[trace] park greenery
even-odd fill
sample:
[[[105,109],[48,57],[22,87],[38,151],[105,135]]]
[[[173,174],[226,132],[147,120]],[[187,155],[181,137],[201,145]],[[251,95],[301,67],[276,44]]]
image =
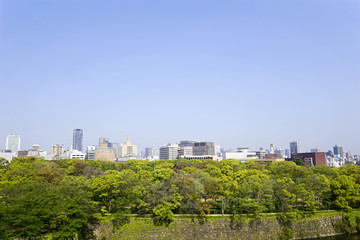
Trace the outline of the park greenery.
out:
[[[263,166],[251,161],[243,163],[235,160],[223,160],[219,162],[211,160],[160,160],[156,161],[130,160],[124,163],[106,162],[72,159],[47,161],[42,158],[14,158],[10,163],[4,159],[0,159],[0,239],[37,239],[42,236],[50,236],[54,239],[89,239],[95,227],[102,220],[107,218],[115,225],[121,225],[130,221],[129,216],[146,216],[151,217],[155,225],[169,225],[176,216],[190,216],[205,221],[209,215],[231,214],[231,216],[256,216],[266,213],[280,213],[284,214],[296,212],[309,213],[320,210],[339,210],[347,212],[360,207],[360,166],[348,165],[338,168],[329,167],[324,165],[311,168],[291,162],[278,162]]]

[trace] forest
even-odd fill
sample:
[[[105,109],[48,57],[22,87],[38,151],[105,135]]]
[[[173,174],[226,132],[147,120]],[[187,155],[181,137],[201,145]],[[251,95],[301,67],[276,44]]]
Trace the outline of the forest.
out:
[[[323,165],[310,168],[294,162],[280,162],[268,164],[264,166],[251,161],[223,160],[219,162],[211,160],[160,160],[154,161],[132,160],[122,163],[93,161],[74,159],[46,161],[42,158],[14,158],[10,163],[4,159],[0,159],[0,239],[37,239],[48,234],[53,239],[87,239],[97,224],[106,216],[115,224],[122,224],[130,220],[129,216],[146,216],[151,218],[155,224],[168,225],[177,216],[183,215],[194,216],[205,221],[209,215],[244,215],[255,216],[266,213],[311,212],[322,210],[334,210],[349,211],[360,207],[360,166],[351,165],[335,168]]]

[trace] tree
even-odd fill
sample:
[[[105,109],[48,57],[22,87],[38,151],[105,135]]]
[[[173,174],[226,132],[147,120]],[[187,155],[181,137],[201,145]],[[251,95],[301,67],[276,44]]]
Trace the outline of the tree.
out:
[[[274,197],[274,201],[276,209],[282,212],[292,211],[292,207],[296,200],[295,187],[295,183],[289,178],[284,177],[285,178],[277,179],[273,187]]]
[[[332,194],[331,199],[333,202],[335,208],[340,209],[347,210],[351,210],[353,206],[354,207],[358,207],[359,206],[360,196],[360,191],[359,193],[360,188],[358,184],[356,184],[355,179],[351,176],[339,175],[337,178],[332,181],[331,182],[331,192]]]
[[[91,225],[96,224],[97,220],[94,217],[95,209],[95,203],[91,201],[89,193],[85,189],[86,183],[80,179],[66,179],[61,186],[52,186],[44,183],[34,182],[10,185],[0,191],[0,195],[1,199],[0,204],[0,237],[5,239],[12,238],[17,238],[34,239],[43,236],[50,232],[55,239],[72,239],[77,236],[80,239],[87,239],[87,236],[91,229]]]
[[[155,224],[160,225],[164,224],[167,225],[173,220],[173,210],[180,206],[182,198],[184,197],[179,194],[179,189],[173,184],[169,181],[163,181],[161,182],[155,182],[148,187],[147,195],[146,199],[147,203],[147,208],[152,211],[153,215],[153,219]]]
[[[304,160],[300,158],[296,158],[292,160],[296,165],[300,166],[304,166]]]

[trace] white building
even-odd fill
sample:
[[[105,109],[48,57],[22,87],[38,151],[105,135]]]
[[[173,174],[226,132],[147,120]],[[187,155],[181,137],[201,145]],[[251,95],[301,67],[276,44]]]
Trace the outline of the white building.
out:
[[[60,157],[64,155],[64,145],[58,144],[54,145],[52,145],[51,151],[51,155],[53,155],[53,157]]]
[[[159,160],[159,149],[150,147],[146,148],[145,149],[145,153],[144,151],[143,159],[148,160]]]
[[[185,147],[178,147],[178,157],[180,158],[184,158],[186,156],[193,156],[193,147],[187,146],[183,146]]]
[[[9,134],[6,139],[6,150],[10,151],[14,154],[17,155],[17,152],[20,151],[20,135],[16,134]]]
[[[253,152],[249,151],[249,148],[245,147],[240,147],[242,148],[238,148],[237,152],[225,152],[223,155],[223,159],[230,159],[243,160],[243,161],[247,160],[258,159],[257,152]]]
[[[87,149],[86,159],[91,160],[93,160],[94,162],[95,158],[95,154],[96,146],[88,146]]]
[[[178,148],[179,148],[177,143],[170,143],[167,145],[161,146],[159,151],[160,153],[160,159],[165,160],[176,159],[178,156]]]
[[[0,152],[0,158],[4,158],[10,162],[11,161],[13,157],[13,153],[9,152]]]
[[[137,156],[137,147],[136,145],[132,145],[131,142],[127,136],[126,139],[124,143],[118,147],[118,157],[120,158],[133,157]]]
[[[85,160],[85,158],[86,154],[82,152],[77,150],[73,150],[71,154],[70,152],[70,159],[76,158],[81,160]]]

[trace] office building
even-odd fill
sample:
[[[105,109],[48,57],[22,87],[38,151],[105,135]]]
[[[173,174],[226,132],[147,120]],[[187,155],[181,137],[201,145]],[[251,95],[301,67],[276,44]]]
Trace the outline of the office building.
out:
[[[157,157],[158,159],[159,155],[159,149],[155,148],[147,147],[149,148],[145,148],[145,150],[144,157],[147,158],[152,158]]]
[[[193,147],[193,143],[194,145],[195,141],[184,140],[186,141],[179,141],[181,142],[177,145],[180,147]]]
[[[294,154],[288,159],[286,160],[293,160],[296,158],[302,158],[305,164],[306,165],[310,167],[320,165],[326,165],[326,156],[325,152],[311,152],[309,153],[302,153]]]
[[[18,152],[17,157],[23,158],[27,157],[29,152],[26,150],[21,150],[19,151]]]
[[[94,146],[88,146],[87,149],[86,155],[86,159],[91,160],[95,160],[95,153],[96,147]]]
[[[342,158],[344,157],[344,153],[343,148],[344,147],[336,145],[333,147],[334,155]]]
[[[108,144],[108,148],[109,147],[113,149],[114,149],[115,158],[118,158],[119,148],[121,145],[122,144],[116,143],[112,143]]]
[[[192,156],[193,154],[193,147],[191,146],[186,146],[180,147],[179,145],[178,150],[178,158],[184,158],[186,156]]]
[[[270,144],[270,148],[269,152],[270,154],[274,154],[274,144]]]
[[[280,159],[281,158],[281,154],[273,153],[269,153],[271,154],[265,154],[264,159],[275,159],[273,158],[277,159]]]
[[[201,156],[205,155],[210,156],[215,156],[215,147],[213,142],[197,142],[193,143],[193,155],[196,156]]]
[[[280,154],[281,158],[284,158],[285,157],[284,150],[283,151],[280,147],[279,149],[275,149],[274,153],[276,154]]]
[[[290,153],[291,155],[301,153],[300,146],[300,141],[292,141],[294,142],[290,142]]]
[[[284,154],[286,158],[290,158],[291,157],[290,150],[291,149],[285,149],[284,152]]]
[[[174,143],[170,143],[167,145],[163,145],[165,146],[160,147],[159,151],[160,153],[160,159],[164,160],[168,160],[175,159],[178,157],[178,148],[179,148],[178,144]]]
[[[76,150],[77,150],[82,152],[83,150],[83,130],[81,129],[74,129],[73,132],[73,149]]]
[[[118,157],[120,158],[129,157],[133,157],[137,156],[137,146],[132,144],[128,137],[126,137],[126,139],[124,143],[118,147]]]
[[[13,157],[13,153],[12,153],[9,151],[1,151],[0,149],[0,158],[4,158],[10,162],[11,161]]]
[[[100,148],[101,144],[105,144],[109,145],[109,138],[107,137],[100,137],[99,140],[99,146]]]
[[[82,160],[85,160],[86,154],[82,152],[77,150],[73,150],[70,154],[70,159],[74,159],[74,158]]]
[[[16,154],[17,156],[17,153],[20,149],[20,135],[16,134],[9,134],[6,139],[6,150]]]
[[[109,148],[107,143],[101,143],[99,147],[95,149],[95,160],[104,161],[115,161],[115,157],[114,150],[111,148]]]
[[[63,155],[64,155],[64,146],[60,144],[55,144],[57,145],[52,145],[51,151],[51,155],[54,157],[59,157]]]

